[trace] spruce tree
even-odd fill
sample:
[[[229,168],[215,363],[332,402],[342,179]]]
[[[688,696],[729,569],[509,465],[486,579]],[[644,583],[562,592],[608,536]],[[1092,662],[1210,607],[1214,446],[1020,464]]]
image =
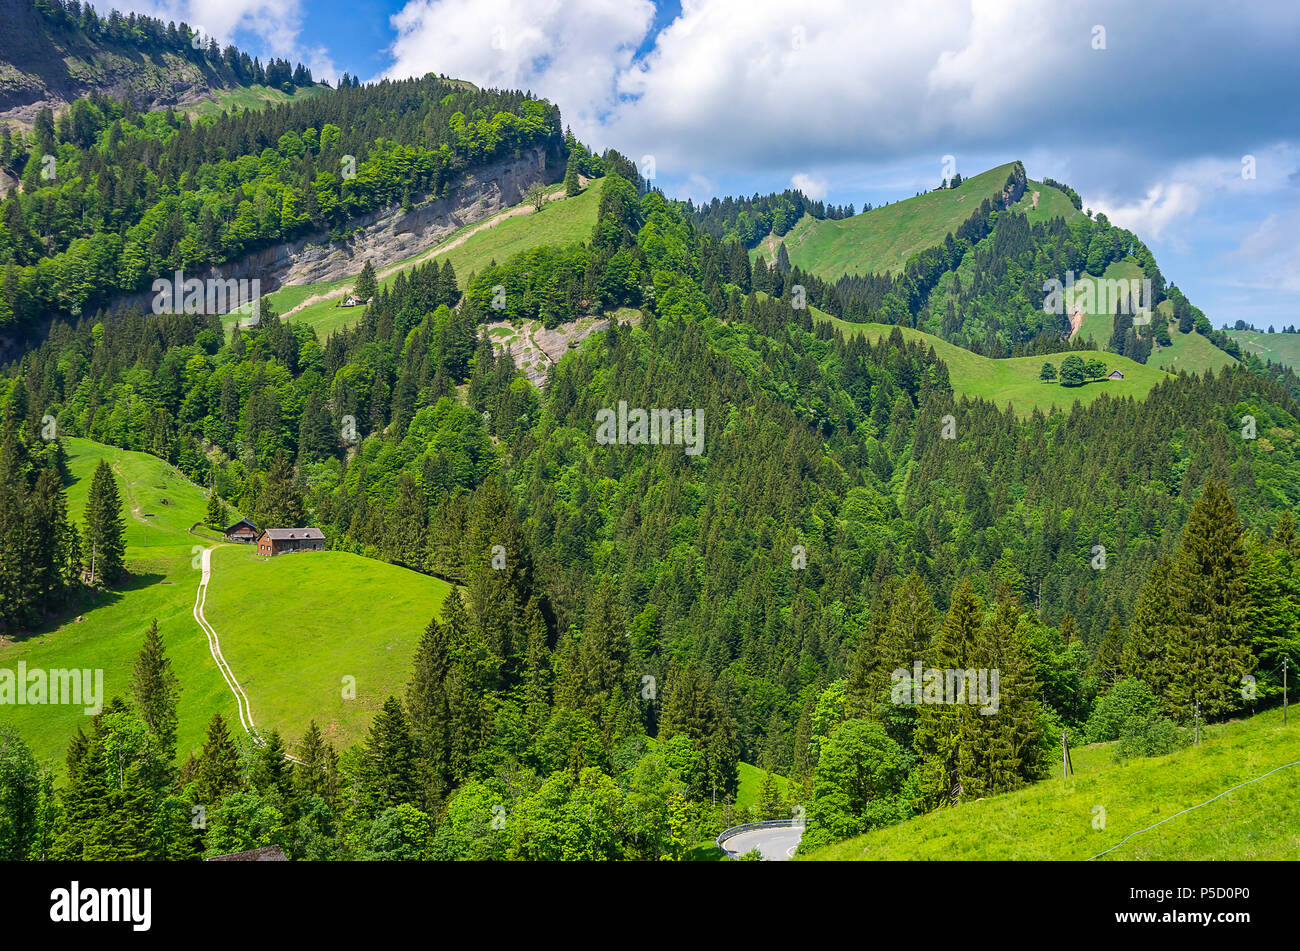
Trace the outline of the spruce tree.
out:
[[[354,295],[364,302],[373,298],[377,291],[377,282],[375,270],[371,262],[367,259],[354,285]]]
[[[207,505],[205,513],[205,523],[211,527],[224,529],[227,525],[228,514],[226,506],[214,489],[208,494]]]
[[[1242,677],[1255,667],[1249,644],[1250,595],[1247,583],[1248,561],[1245,549],[1245,534],[1224,482],[1210,481],[1194,506],[1184,530],[1170,580],[1169,595],[1172,617],[1167,653],[1170,680],[1163,694],[1170,712],[1181,720],[1190,717],[1199,701],[1201,718],[1209,719],[1224,716],[1242,708]]]
[[[1019,600],[1005,585],[1000,591],[994,611],[980,629],[966,668],[987,679],[991,703],[977,705],[969,694],[973,688],[968,685],[967,703],[960,708],[962,733],[958,757],[964,799],[1006,792],[1039,777],[1040,737],[1038,686],[1034,673],[1035,662],[1021,628]],[[995,692],[991,672],[999,673]]]
[[[42,794],[40,777],[36,761],[30,749],[14,728],[0,723],[0,861],[13,862],[39,858],[38,847],[43,835],[41,824],[42,814]]]
[[[63,600],[75,577],[77,556],[74,529],[68,519],[66,501],[60,478],[53,465],[41,468],[29,500],[29,519],[33,530],[28,537],[33,546],[26,556],[26,569],[38,614],[43,617],[56,608]]]
[[[268,473],[266,485],[256,500],[261,527],[301,527],[305,525],[306,517],[303,496],[295,481],[293,465],[286,454],[282,452],[277,454]]]
[[[400,701],[390,696],[372,724],[364,751],[361,774],[366,812],[372,818],[377,817],[383,810],[394,806],[409,805],[419,807],[421,798],[417,781],[418,773],[417,752]]]
[[[919,574],[913,571],[899,588],[892,602],[887,623],[879,647],[881,659],[874,687],[874,699],[880,703],[889,702],[892,671],[901,668],[911,671],[915,661],[923,661],[933,641],[936,627],[933,603],[929,588]]]
[[[419,747],[420,754],[427,771],[426,781],[440,793],[452,780],[450,723],[451,719],[447,689],[452,670],[454,645],[451,640],[452,630],[435,617],[430,621],[416,649],[407,698],[411,731]]]
[[[943,698],[928,697],[924,691],[915,733],[915,746],[919,761],[916,771],[917,788],[916,805],[923,811],[959,801],[963,794],[959,753],[963,715],[961,707],[943,702]],[[942,672],[965,669],[974,649],[983,620],[982,612],[969,578],[963,578],[954,590],[950,609],[928,656],[926,666]]]
[[[155,618],[145,636],[143,647],[135,662],[130,685],[130,692],[138,714],[157,743],[159,769],[146,778],[157,792],[162,793],[170,784],[175,773],[176,737],[178,721],[177,704],[180,687],[160,636]]]
[[[1155,694],[1163,697],[1171,677],[1166,653],[1174,618],[1169,589],[1173,567],[1171,558],[1161,556],[1153,565],[1140,591],[1132,622],[1122,652],[1122,677],[1133,677],[1144,681]]]
[[[278,731],[273,729],[265,737],[264,744],[256,750],[250,774],[251,785],[264,797],[274,802],[283,816],[289,819],[296,813],[297,799],[292,764],[287,757],[283,741]]]
[[[204,744],[197,759],[195,787],[195,802],[210,811],[228,794],[237,791],[240,786],[240,760],[239,753],[220,714],[214,714],[209,723]]]
[[[536,731],[545,721],[550,713],[550,693],[553,676],[548,640],[549,634],[545,620],[535,600],[531,599],[526,607],[524,625],[527,639],[527,649],[523,682],[522,699],[527,723]]]
[[[319,797],[329,806],[333,806],[334,798],[332,785],[333,750],[322,735],[314,719],[298,745],[297,761],[293,766],[293,781],[297,796],[301,801],[313,796]]]
[[[1123,675],[1124,667],[1125,632],[1116,615],[1112,613],[1109,625],[1091,665],[1091,673],[1097,678],[1099,690],[1104,693],[1113,683]]]
[[[93,475],[85,510],[86,533],[85,546],[89,548],[94,567],[93,583],[100,579],[109,582],[116,581],[122,572],[125,547],[122,505],[114,476],[108,462],[101,460]]]
[[[763,782],[760,788],[758,799],[754,808],[756,821],[768,821],[782,818],[786,815],[786,811],[778,784],[770,771],[765,771]]]
[[[574,197],[580,193],[580,186],[577,156],[575,152],[571,152],[568,159],[564,181],[565,193],[566,197]]]

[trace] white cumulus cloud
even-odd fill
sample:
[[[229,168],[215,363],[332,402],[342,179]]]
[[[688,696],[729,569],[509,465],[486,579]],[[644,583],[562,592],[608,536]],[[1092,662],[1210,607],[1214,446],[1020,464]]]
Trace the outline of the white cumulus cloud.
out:
[[[398,36],[390,51],[394,61],[385,74],[393,79],[439,72],[488,87],[528,89],[557,103],[580,138],[588,139],[618,101],[615,88],[618,73],[627,67],[653,23],[654,7],[650,0],[626,0],[616,3],[593,0],[411,0],[391,19]]]
[[[829,189],[829,183],[825,177],[805,172],[797,172],[791,178],[791,187],[802,192],[811,199],[818,200],[825,198]]]
[[[301,61],[312,67],[314,78],[333,78],[334,68],[327,51],[318,47],[305,48],[301,40],[303,13],[301,0],[113,0],[99,7],[104,14],[110,6],[125,12],[143,13],[165,21],[185,22],[206,35],[214,36],[223,45],[233,42],[236,30],[256,35],[270,54],[295,63]]]

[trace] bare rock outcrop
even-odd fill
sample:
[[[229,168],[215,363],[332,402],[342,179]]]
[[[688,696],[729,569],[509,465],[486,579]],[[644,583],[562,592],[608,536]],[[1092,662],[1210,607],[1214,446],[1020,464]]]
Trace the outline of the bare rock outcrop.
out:
[[[415,204],[408,212],[395,203],[354,219],[355,232],[344,241],[330,241],[327,231],[314,232],[296,240],[264,248],[234,262],[184,274],[187,279],[259,280],[263,296],[281,287],[339,280],[357,275],[367,259],[377,266],[408,258],[436,244],[461,226],[477,222],[523,200],[525,193],[534,183],[556,181],[564,168],[548,165],[546,152],[534,148],[518,157],[481,167],[465,175],[442,196]],[[152,290],[115,299],[105,310],[114,310],[136,305],[148,308],[154,296]]]

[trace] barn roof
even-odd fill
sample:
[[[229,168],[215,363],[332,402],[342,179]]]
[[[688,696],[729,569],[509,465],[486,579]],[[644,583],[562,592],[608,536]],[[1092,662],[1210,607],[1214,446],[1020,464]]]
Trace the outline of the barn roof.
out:
[[[247,519],[241,519],[228,527],[223,531],[227,534],[241,527],[246,525],[256,531],[257,530],[257,526]]]
[[[280,528],[276,529],[266,529],[264,534],[274,540],[310,539],[325,540],[322,531],[317,528]]]
[[[269,846],[235,853],[225,854],[209,857],[205,861],[290,861],[279,846]]]

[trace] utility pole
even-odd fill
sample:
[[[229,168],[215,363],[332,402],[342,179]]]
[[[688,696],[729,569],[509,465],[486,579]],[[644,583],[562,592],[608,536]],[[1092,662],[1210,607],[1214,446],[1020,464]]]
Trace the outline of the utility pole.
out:
[[[93,586],[95,582],[95,561],[97,546],[97,542],[92,542],[92,559],[90,583]]]
[[[1063,759],[1063,778],[1068,777],[1072,774],[1072,765],[1068,747],[1067,730],[1063,728],[1062,735]]]
[[[1284,727],[1287,723],[1287,708],[1288,704],[1287,689],[1288,656],[1284,656],[1283,663],[1283,701],[1284,715],[1283,719]]]
[[[1199,699],[1195,703],[1195,743],[1199,746]]]

